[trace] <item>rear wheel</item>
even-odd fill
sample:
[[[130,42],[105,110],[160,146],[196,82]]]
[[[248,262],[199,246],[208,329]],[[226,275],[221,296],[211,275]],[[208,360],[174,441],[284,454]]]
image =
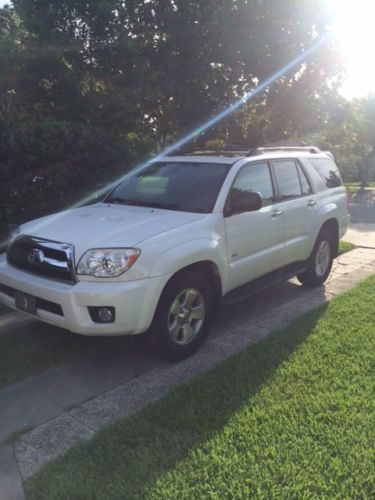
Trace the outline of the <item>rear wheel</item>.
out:
[[[331,235],[327,230],[322,230],[318,237],[311,255],[307,263],[307,266],[305,271],[297,276],[301,283],[307,286],[318,286],[324,283],[328,277],[331,271],[333,260],[334,247]]]
[[[160,299],[149,334],[152,340],[152,344],[160,350],[163,356],[174,361],[186,358],[195,352],[204,340],[212,323],[214,306],[214,298],[212,290],[206,279],[195,271],[176,275],[167,285]]]

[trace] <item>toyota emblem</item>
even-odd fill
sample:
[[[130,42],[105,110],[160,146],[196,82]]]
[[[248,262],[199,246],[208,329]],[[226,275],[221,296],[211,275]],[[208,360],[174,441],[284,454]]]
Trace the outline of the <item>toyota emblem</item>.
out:
[[[32,249],[28,255],[28,260],[30,264],[42,263],[44,260],[45,256],[42,250],[34,248],[35,249]]]

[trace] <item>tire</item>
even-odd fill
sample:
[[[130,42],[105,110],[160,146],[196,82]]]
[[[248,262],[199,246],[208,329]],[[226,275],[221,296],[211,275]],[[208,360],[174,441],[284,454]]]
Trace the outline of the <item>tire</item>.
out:
[[[298,280],[304,285],[312,287],[316,287],[322,285],[327,279],[331,271],[333,262],[334,248],[334,244],[331,236],[328,231],[323,229],[319,235],[314,246],[312,253],[307,262],[306,270],[297,276]]]
[[[163,292],[156,310],[152,324],[148,333],[149,344],[158,350],[162,357],[174,361],[181,360],[193,354],[203,342],[212,324],[214,307],[214,297],[212,289],[206,279],[199,273],[192,271],[177,275],[169,282]]]

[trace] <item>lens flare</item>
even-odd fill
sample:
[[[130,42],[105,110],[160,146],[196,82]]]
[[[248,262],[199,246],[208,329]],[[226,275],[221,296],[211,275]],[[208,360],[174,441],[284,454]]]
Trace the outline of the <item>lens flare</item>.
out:
[[[374,0],[357,0],[354,2],[351,0],[330,0],[328,5],[331,10],[333,19],[331,27],[332,33],[339,45],[342,55],[344,64],[346,68],[346,78],[340,91],[343,96],[349,99],[355,97],[363,97],[375,91],[375,67],[373,63],[373,53],[375,42],[374,20],[375,16],[375,4]]]
[[[145,162],[137,166],[125,174],[89,196],[73,206],[72,208],[80,206],[90,201],[93,197],[98,196],[107,192],[118,184],[129,175],[131,175],[153,163],[159,161],[187,144],[203,133],[210,129],[236,111],[248,102],[253,99],[283,76],[299,65],[306,61],[315,51],[325,43],[327,37],[323,36],[317,40],[307,49],[301,53],[295,58],[267,79],[262,82],[254,89],[249,92],[218,114],[180,139],[156,156]]]
[[[326,36],[322,36],[313,43],[310,47],[303,51],[292,60],[277,71],[264,81],[258,84],[255,88],[209,120],[177,141],[162,152],[156,156],[137,166],[130,171],[83,199],[79,202],[69,207],[71,209],[79,207],[108,192],[128,176],[133,174],[154,163],[163,159],[187,144],[206,131],[213,127],[243,106],[248,102],[256,97],[279,79],[304,62],[326,42]],[[36,227],[39,230],[45,223],[41,221]],[[57,220],[62,214],[61,213],[53,215]],[[51,218],[48,218],[47,224],[51,223]]]

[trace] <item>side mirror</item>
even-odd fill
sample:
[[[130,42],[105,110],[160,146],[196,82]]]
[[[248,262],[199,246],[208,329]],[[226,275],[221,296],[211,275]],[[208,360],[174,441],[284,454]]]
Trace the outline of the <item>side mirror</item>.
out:
[[[227,209],[225,211],[225,215],[232,215],[246,212],[250,212],[259,210],[263,205],[263,201],[261,195],[257,192],[253,192],[245,191],[234,188],[231,192],[229,201]]]

